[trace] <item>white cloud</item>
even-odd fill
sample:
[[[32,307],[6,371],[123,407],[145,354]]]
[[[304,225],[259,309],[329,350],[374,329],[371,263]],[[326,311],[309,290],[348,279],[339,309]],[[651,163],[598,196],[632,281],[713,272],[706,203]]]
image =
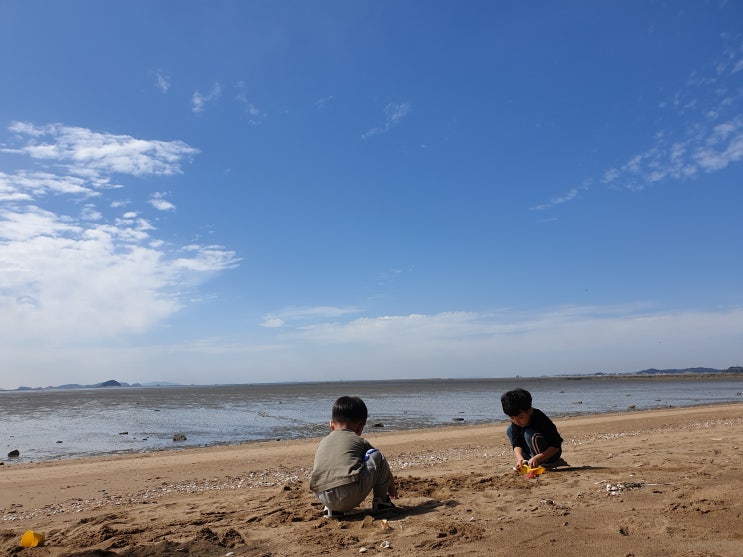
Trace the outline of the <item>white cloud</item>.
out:
[[[161,192],[154,192],[148,202],[152,206],[156,209],[160,211],[175,211],[175,205],[169,201],[165,199],[166,194]]]
[[[65,194],[78,195],[82,197],[91,197],[100,195],[97,191],[88,185],[87,181],[79,177],[67,176],[60,176],[45,172],[32,172],[20,171],[14,174],[8,174],[0,171],[0,201],[11,201],[16,200],[29,201],[40,195],[53,194]]]
[[[159,70],[154,72],[155,80],[155,85],[164,95],[168,91],[171,85],[170,77],[166,75]]]
[[[183,160],[196,154],[198,150],[180,141],[165,141],[136,139],[130,136],[96,132],[88,129],[57,124],[41,126],[15,121],[8,128],[16,134],[19,141],[26,141],[25,145],[14,149],[0,149],[8,153],[27,155],[42,162],[46,161],[64,169],[75,177],[86,179],[91,189],[117,186],[111,182],[110,174],[125,174],[137,176],[156,175],[174,175],[182,172],[181,165]],[[69,180],[69,176],[57,178]]]
[[[192,111],[195,113],[199,113],[205,111],[206,105],[220,98],[221,96],[221,86],[219,83],[215,83],[211,90],[205,95],[198,91],[194,92],[192,96]]]
[[[4,150],[9,154],[30,156],[44,169],[0,174],[0,238],[0,354],[61,344],[108,339],[150,331],[185,305],[188,291],[216,272],[236,267],[238,260],[234,253],[218,245],[177,247],[153,236],[157,230],[133,208],[119,214],[106,214],[128,204],[100,199],[112,183],[110,173],[150,176],[180,174],[182,160],[199,152],[185,143],[145,140],[56,124],[44,126],[16,122],[9,127],[18,145]],[[150,197],[159,210],[170,210],[174,206],[156,191]]]
[[[410,111],[410,104],[405,102],[392,102],[385,106],[384,111],[385,118],[384,123],[379,126],[370,129],[362,135],[362,140],[370,137],[388,132],[391,128],[400,122]]]
[[[261,324],[262,327],[271,328],[279,328],[284,326],[284,321],[279,318],[273,317],[266,317]]]

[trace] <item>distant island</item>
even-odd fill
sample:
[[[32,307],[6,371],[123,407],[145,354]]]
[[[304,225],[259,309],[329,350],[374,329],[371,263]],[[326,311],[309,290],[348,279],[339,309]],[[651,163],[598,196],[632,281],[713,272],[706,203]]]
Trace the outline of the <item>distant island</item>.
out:
[[[625,372],[609,373],[603,372],[572,374],[561,374],[553,377],[569,377],[580,378],[603,377],[662,376],[687,375],[743,374],[743,366],[733,366],[723,370],[711,368],[701,367],[678,369],[659,369],[651,368],[634,372]],[[23,386],[19,387],[14,391],[32,391],[58,389],[64,389],[68,390],[79,389],[112,388],[133,387],[184,386],[183,384],[170,382],[128,383],[111,379],[103,382],[91,385],[67,384],[57,386],[37,387],[29,387]],[[0,391],[7,391],[7,389],[0,389]]]
[[[71,384],[66,384],[57,386],[37,387],[33,387],[21,386],[14,390],[18,391],[47,390],[47,389],[66,390],[82,389],[103,388],[132,387],[176,386],[179,386],[180,384],[168,382],[136,383],[131,384],[111,379],[103,382],[91,385]]]

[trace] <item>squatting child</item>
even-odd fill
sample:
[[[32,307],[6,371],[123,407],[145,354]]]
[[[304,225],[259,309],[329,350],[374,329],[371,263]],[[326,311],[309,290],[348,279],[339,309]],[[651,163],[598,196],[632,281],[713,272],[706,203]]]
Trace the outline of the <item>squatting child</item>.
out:
[[[515,455],[517,468],[525,463],[532,468],[540,466],[550,467],[567,465],[561,457],[563,441],[554,423],[540,410],[532,407],[532,395],[524,389],[518,388],[507,392],[500,397],[504,413],[510,417],[512,423],[507,427],[507,434]]]
[[[334,518],[339,517],[361,504],[370,492],[373,492],[372,511],[377,512],[396,508],[390,497],[397,497],[396,485],[388,463],[382,453],[361,437],[368,415],[367,408],[363,400],[357,397],[343,396],[337,399],[333,407],[330,425],[331,432],[321,440],[316,452],[310,479],[310,488],[324,505],[324,516]]]

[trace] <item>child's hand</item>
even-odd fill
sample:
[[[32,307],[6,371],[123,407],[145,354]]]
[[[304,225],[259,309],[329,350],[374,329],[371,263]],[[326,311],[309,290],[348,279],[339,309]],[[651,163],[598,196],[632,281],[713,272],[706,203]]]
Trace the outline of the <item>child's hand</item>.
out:
[[[540,466],[541,460],[541,459],[536,456],[530,459],[527,463],[528,464],[530,468],[535,468],[539,466]]]

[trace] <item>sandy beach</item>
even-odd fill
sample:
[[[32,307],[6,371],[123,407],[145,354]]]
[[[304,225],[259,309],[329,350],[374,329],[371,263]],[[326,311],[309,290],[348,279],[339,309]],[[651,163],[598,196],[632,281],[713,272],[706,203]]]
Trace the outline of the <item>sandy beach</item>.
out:
[[[307,479],[318,439],[253,443],[241,445],[37,463],[16,463],[7,459],[0,468],[0,549],[5,555],[64,556],[135,556],[158,555],[238,556],[293,556],[378,554],[456,556],[631,556],[738,557],[743,554],[743,494],[742,490],[743,403],[563,418],[554,418],[565,441],[564,456],[570,466],[530,479],[516,474],[505,434],[506,421],[490,425],[465,425],[404,432],[369,432],[364,436],[387,455],[399,484],[398,509],[372,517],[368,499],[358,513],[343,520],[323,519],[320,504],[309,491]],[[44,533],[46,540],[42,547],[20,548],[21,535],[28,529]]]

